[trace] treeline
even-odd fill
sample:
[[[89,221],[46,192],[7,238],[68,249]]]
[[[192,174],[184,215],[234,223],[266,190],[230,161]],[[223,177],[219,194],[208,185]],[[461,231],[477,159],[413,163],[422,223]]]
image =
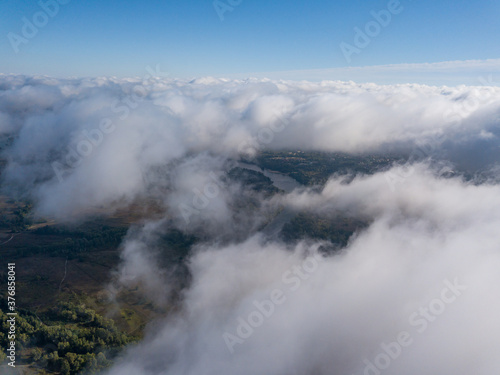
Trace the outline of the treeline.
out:
[[[258,165],[263,168],[280,172],[288,175],[304,185],[324,184],[332,174],[338,173],[343,174],[357,173],[372,174],[379,170],[388,167],[397,161],[403,161],[404,157],[400,155],[385,156],[377,155],[354,155],[339,153],[315,152],[289,151],[264,151],[257,156]]]
[[[15,202],[16,207],[10,215],[6,214],[2,214],[0,217],[0,227],[9,229],[15,233],[20,232],[26,229],[32,223],[31,216],[32,203],[25,203]]]
[[[41,236],[58,236],[48,244],[42,245],[33,245],[23,248],[19,248],[17,252],[21,256],[28,256],[33,254],[42,253],[48,254],[54,256],[67,256],[71,259],[77,256],[81,253],[106,248],[116,248],[121,242],[127,231],[127,228],[121,227],[97,226],[92,229],[88,228],[84,230],[75,230],[73,231],[58,227],[52,226],[45,226],[30,232]]]
[[[84,370],[89,374],[93,374],[109,367],[125,346],[137,340],[137,338],[119,331],[112,320],[103,317],[84,305],[67,302],[60,302],[57,306],[39,317],[27,311],[21,311],[16,318],[16,333],[17,353],[23,352],[23,358],[29,358],[28,362],[36,368],[60,373],[64,375],[76,374]],[[0,318],[2,322],[2,330],[0,334],[0,346],[6,349],[8,340],[6,333],[8,327],[6,314],[0,311]],[[0,362],[4,361],[6,357],[3,349],[0,355]]]
[[[298,241],[302,239],[307,238],[318,240],[325,240],[341,247],[345,247],[353,233],[367,226],[367,224],[359,220],[341,217],[334,219],[323,218],[317,215],[301,213],[284,225],[281,233],[285,241],[290,242]]]

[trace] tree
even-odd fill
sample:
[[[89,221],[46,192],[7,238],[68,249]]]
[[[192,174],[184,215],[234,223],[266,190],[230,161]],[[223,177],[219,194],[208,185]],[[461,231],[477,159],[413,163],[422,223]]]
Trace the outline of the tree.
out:
[[[32,355],[33,359],[35,362],[40,360],[43,354],[43,351],[39,348],[35,348],[34,350],[33,348]]]
[[[69,375],[71,369],[69,363],[66,359],[62,359],[61,362],[61,372],[60,370],[61,375]]]

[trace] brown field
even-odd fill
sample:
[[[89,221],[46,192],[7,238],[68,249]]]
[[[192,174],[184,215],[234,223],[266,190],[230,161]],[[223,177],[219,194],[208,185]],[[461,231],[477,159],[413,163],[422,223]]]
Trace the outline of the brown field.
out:
[[[120,250],[116,248],[105,248],[82,253],[75,257],[51,256],[43,253],[25,256],[20,256],[20,250],[34,246],[48,246],[61,241],[61,235],[37,234],[33,230],[49,225],[58,225],[53,220],[29,226],[26,230],[19,233],[13,233],[7,228],[0,229],[0,279],[5,281],[7,274],[7,263],[16,262],[16,304],[18,308],[38,312],[45,312],[59,301],[71,301],[84,303],[102,315],[112,318],[120,329],[139,336],[147,322],[161,315],[161,311],[155,310],[150,302],[143,299],[138,289],[123,291],[112,299],[109,286],[120,259]],[[101,216],[92,220],[92,225],[105,225],[109,227],[126,228],[132,223],[141,221],[147,209],[151,214],[150,208],[144,209],[145,205],[130,206],[128,210],[121,210],[109,217]],[[3,196],[0,199],[0,212],[4,215],[10,215],[18,206]],[[0,290],[0,296],[4,292]]]

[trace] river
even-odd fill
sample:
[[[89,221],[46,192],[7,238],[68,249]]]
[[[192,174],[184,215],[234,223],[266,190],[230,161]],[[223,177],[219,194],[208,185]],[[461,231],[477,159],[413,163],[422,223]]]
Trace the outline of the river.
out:
[[[264,170],[256,165],[240,162],[238,162],[238,167],[255,171],[263,174],[272,180],[274,186],[288,193],[292,192],[294,189],[304,186],[294,179],[286,175],[268,170]],[[283,226],[294,218],[298,214],[290,208],[285,207],[274,219],[263,228],[262,233],[266,235],[269,238],[276,238],[280,233]]]
[[[272,180],[274,186],[288,193],[293,191],[293,190],[303,186],[299,182],[292,178],[284,174],[267,170],[264,170],[256,165],[242,162],[238,162],[238,167],[255,171],[259,172],[263,174]]]

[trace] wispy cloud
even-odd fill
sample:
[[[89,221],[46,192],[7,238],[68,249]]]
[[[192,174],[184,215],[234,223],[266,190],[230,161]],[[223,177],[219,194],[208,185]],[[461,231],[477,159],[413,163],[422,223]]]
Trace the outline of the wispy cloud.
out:
[[[413,63],[352,67],[342,67],[319,69],[248,73],[232,75],[233,78],[251,77],[290,80],[309,80],[316,81],[329,80],[354,81],[359,83],[370,82],[381,84],[393,84],[414,83],[440,86],[445,85],[449,86],[466,85],[478,86],[483,84],[478,77],[491,75],[500,76],[500,59],[483,60],[450,61],[431,63]],[[491,85],[499,86],[500,82],[491,82]]]

